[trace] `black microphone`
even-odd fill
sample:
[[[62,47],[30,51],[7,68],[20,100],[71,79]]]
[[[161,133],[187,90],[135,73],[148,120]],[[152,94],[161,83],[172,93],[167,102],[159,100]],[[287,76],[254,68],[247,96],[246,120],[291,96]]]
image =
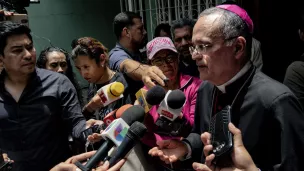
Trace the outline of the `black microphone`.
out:
[[[148,90],[147,90],[143,88],[139,90],[136,94],[136,97],[140,105],[144,108],[146,113],[148,113],[150,109],[153,105],[157,105],[161,103],[161,102],[164,98],[166,96],[166,92],[164,88],[158,85],[157,85]]]
[[[111,167],[114,165],[127,155],[130,151],[136,144],[144,135],[146,133],[147,129],[142,123],[136,121],[136,122],[133,123],[129,129],[123,141],[117,149],[114,155],[109,161],[110,167]]]
[[[144,109],[140,106],[139,105],[135,105],[129,108],[123,113],[121,118],[117,119],[105,129],[102,135],[104,134],[106,138],[105,142],[104,142],[98,150],[88,161],[84,166],[78,163],[74,163],[82,170],[85,171],[90,170],[94,167],[101,161],[102,161],[107,157],[108,153],[109,150],[115,145],[117,145],[117,142],[122,141],[124,137],[124,132],[126,132],[127,127],[136,121],[143,122],[145,114],[145,113]],[[112,132],[112,135],[107,133]]]
[[[147,103],[151,105],[151,106],[160,104],[162,100],[163,100],[166,95],[166,92],[164,88],[160,86],[157,85],[151,88],[151,89],[147,91],[146,98]]]

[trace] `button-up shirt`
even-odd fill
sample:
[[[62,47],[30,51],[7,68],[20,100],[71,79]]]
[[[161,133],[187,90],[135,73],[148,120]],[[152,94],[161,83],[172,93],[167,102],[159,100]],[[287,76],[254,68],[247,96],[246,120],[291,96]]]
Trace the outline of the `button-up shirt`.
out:
[[[75,137],[79,137],[81,132],[85,129],[85,120],[81,112],[81,108],[77,99],[76,91],[72,84],[66,76],[55,72],[37,68],[32,75],[28,83],[22,93],[18,102],[11,95],[5,88],[4,84],[5,72],[0,75],[0,147],[14,162],[14,170],[22,171],[29,170],[48,170],[58,163],[62,162],[69,157],[68,134],[71,133]]]

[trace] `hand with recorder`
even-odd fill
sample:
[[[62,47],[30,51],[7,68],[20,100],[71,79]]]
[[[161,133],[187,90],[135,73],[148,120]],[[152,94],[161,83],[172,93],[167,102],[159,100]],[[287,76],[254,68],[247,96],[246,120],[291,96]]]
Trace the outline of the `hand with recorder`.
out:
[[[239,170],[246,171],[257,171],[259,170],[255,165],[250,155],[246,149],[243,144],[242,138],[241,131],[235,127],[232,123],[229,123],[229,130],[233,135],[233,143],[234,145],[232,150],[230,154],[232,161],[231,165],[226,167],[219,167],[212,161],[215,159],[215,155],[212,152],[214,149],[212,145],[211,144],[211,134],[207,132],[203,133],[201,136],[202,141],[204,145],[204,154],[206,158],[205,164],[195,163],[193,163],[193,166],[194,170],[199,171],[215,171],[219,170],[228,171],[235,171]]]
[[[259,170],[255,165],[251,157],[248,152],[243,145],[241,131],[235,127],[232,123],[229,123],[229,130],[233,135],[233,142],[234,146],[230,154],[232,161],[231,165],[224,167],[216,167],[213,160],[214,160],[215,156],[212,152],[214,150],[211,144],[211,134],[206,132],[201,135],[201,138],[204,145],[204,154],[206,157],[205,164],[197,163],[193,163],[193,169],[197,171],[236,171],[240,170],[247,171],[257,171]],[[158,142],[158,147],[153,148],[149,151],[149,155],[161,157],[159,158],[167,163],[175,162],[182,158],[189,153],[187,146],[184,142],[176,140],[171,140],[167,141],[162,141]]]

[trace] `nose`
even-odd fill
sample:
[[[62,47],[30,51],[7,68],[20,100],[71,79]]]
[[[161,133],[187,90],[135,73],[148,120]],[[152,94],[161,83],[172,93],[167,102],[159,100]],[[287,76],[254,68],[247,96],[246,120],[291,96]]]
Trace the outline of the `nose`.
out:
[[[31,60],[32,55],[29,50],[25,49],[24,59],[27,60]]]
[[[182,42],[182,46],[188,45],[189,44],[187,40],[183,38],[181,44]]]
[[[147,33],[147,32],[144,28],[143,30],[143,35],[146,35]]]
[[[63,71],[62,67],[59,66],[58,70],[57,71],[58,73],[62,73],[63,75]]]
[[[203,57],[201,55],[195,52],[191,55],[193,60],[201,59]]]

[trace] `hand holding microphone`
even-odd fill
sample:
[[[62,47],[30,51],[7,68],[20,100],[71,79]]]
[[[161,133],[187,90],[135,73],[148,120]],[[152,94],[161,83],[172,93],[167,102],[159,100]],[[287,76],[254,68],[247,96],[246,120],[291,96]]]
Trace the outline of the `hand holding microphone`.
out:
[[[73,163],[80,162],[84,162],[91,157],[96,153],[96,151],[92,151],[90,152],[84,153],[74,156],[73,156],[65,161],[57,165],[49,171],[80,171],[80,169]],[[118,162],[118,163],[111,167],[110,166],[109,162],[107,160],[104,164],[103,162],[99,163],[95,171],[120,171],[118,170],[122,167],[125,162],[125,160],[123,159]]]
[[[108,155],[109,150],[114,146],[119,146],[122,142],[128,131],[130,125],[136,121],[138,121],[142,122],[144,119],[145,114],[144,109],[140,106],[136,105],[129,108],[123,113],[121,118],[115,120],[103,131],[102,135],[105,140],[105,141],[101,146],[93,157],[89,159],[85,166],[82,165],[78,163],[76,163],[78,167],[84,171],[89,170],[96,166],[99,162],[104,160]]]
[[[101,88],[97,91],[97,93],[83,109],[83,113],[85,114],[93,112],[100,108],[101,108],[123,97],[124,87],[124,86],[122,83],[118,82],[113,82]]]

